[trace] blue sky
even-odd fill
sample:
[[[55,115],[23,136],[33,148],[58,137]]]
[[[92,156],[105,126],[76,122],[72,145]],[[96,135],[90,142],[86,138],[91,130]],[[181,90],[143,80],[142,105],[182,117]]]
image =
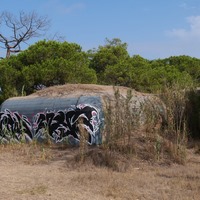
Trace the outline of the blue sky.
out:
[[[1,0],[0,12],[4,11],[8,11],[16,15],[21,11],[29,12],[36,11],[41,16],[47,16],[51,21],[51,26],[45,37],[51,39],[55,34],[69,42],[73,42],[78,44],[85,50],[92,49],[105,44],[105,38],[112,39],[117,37],[128,44],[128,51],[130,55],[139,55],[150,60],[178,55],[188,55],[194,57],[200,58],[200,0],[17,0]],[[3,55],[3,50],[0,48],[0,56]],[[31,40],[30,45],[37,40]],[[44,38],[36,38],[39,40]]]

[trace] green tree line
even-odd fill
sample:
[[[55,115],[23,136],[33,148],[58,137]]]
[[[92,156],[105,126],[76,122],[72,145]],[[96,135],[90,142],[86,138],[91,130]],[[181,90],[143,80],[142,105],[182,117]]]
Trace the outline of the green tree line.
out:
[[[88,51],[83,51],[80,45],[74,43],[54,41],[55,40],[45,40],[39,41],[32,45],[30,47],[16,55],[11,55],[9,58],[0,60],[0,103],[10,97],[30,94],[39,88],[68,83],[91,83],[108,85],[117,85],[131,87],[138,91],[155,93],[162,90],[166,85],[170,86],[177,83],[184,87],[187,85],[195,84],[195,86],[199,86],[200,82],[200,59],[184,55],[180,56],[173,56],[163,59],[149,60],[137,55],[130,56],[127,49],[127,44],[122,42],[119,38],[115,38],[111,40],[107,39],[105,45]]]

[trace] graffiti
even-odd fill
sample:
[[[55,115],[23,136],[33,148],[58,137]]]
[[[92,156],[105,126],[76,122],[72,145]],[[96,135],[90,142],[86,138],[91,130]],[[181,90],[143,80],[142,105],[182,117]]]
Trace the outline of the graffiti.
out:
[[[82,125],[88,133],[88,144],[95,144],[96,135],[100,133],[100,125],[99,110],[96,108],[88,104],[79,104],[79,105],[72,107],[68,110],[50,111],[41,112],[34,115],[31,123],[25,115],[21,115],[17,112],[12,112],[7,109],[3,112],[0,112],[0,137],[4,139],[9,140],[8,136],[12,137],[11,136],[20,141],[23,135],[25,135],[27,140],[31,140],[35,139],[39,140],[46,139],[48,136],[53,142],[57,143],[61,142],[69,137],[73,137],[74,140],[78,142],[80,138],[80,133],[78,124],[80,117],[82,120]]]
[[[3,112],[0,112],[0,135],[1,139],[9,140],[12,139],[20,141],[22,138],[23,135],[27,140],[31,140],[32,138],[31,124],[28,120],[26,116],[22,115],[22,116],[17,112],[11,112],[11,111],[7,109]]]

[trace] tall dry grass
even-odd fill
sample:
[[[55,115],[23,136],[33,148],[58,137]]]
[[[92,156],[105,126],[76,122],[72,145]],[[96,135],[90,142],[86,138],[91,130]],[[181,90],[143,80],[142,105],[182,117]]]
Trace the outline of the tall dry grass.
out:
[[[105,124],[102,134],[103,134],[103,143],[100,147],[89,149],[84,147],[80,140],[80,147],[79,161],[85,161],[89,159],[91,162],[97,166],[102,166],[110,168],[117,171],[123,171],[127,169],[132,158],[138,158],[153,162],[176,162],[182,164],[184,164],[186,160],[186,154],[188,133],[186,109],[188,101],[188,90],[181,90],[176,84],[172,87],[166,87],[159,96],[153,96],[153,95],[143,99],[134,98],[134,95],[131,90],[128,90],[126,96],[121,95],[118,89],[114,89],[114,97],[111,99],[104,99],[105,110],[104,108]],[[80,135],[85,135],[84,130],[80,130]]]
[[[160,94],[140,101],[139,106],[135,106],[136,102],[134,102],[134,94],[132,94],[131,90],[128,90],[126,97],[120,94],[119,90],[114,88],[114,99],[105,99],[105,125],[103,133],[104,139],[103,144],[101,147],[102,151],[101,155],[105,160],[105,165],[113,166],[117,165],[114,159],[118,160],[122,157],[128,160],[132,157],[138,157],[144,160],[155,162],[174,162],[182,164],[186,163],[186,153],[188,137],[188,132],[187,115],[186,111],[188,102],[188,88],[184,90],[178,85],[175,85],[171,87],[166,87],[164,91]],[[103,162],[101,158],[101,166]],[[118,170],[120,170],[120,166],[118,166]]]
[[[178,162],[184,164],[186,160],[186,154],[187,144],[189,132],[188,126],[187,119],[190,116],[187,116],[187,107],[189,103],[189,91],[193,88],[187,88],[183,89],[180,85],[176,84],[170,87],[166,87],[160,96],[166,107],[166,123],[161,133],[161,136],[165,139],[164,142],[165,147],[169,152],[173,159]]]
[[[140,113],[132,106],[133,104],[132,100],[133,96],[132,91],[128,89],[126,97],[122,96],[119,91],[119,90],[114,88],[114,99],[112,100],[108,99],[104,99],[105,107],[104,116],[105,114],[105,126],[103,134],[104,138],[103,144],[104,148],[107,148],[112,151],[117,151],[121,153],[130,154],[134,153],[135,149],[131,139],[133,131],[134,131],[138,128],[139,118]]]

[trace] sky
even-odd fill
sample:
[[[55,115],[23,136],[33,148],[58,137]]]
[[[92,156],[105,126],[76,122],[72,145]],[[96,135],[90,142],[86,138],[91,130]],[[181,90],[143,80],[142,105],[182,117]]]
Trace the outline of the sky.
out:
[[[50,39],[55,38],[64,40],[68,42],[72,42],[80,45],[84,51],[105,45],[106,38],[111,39],[118,38],[124,43],[128,43],[128,51],[130,55],[138,55],[150,60],[167,58],[171,56],[187,55],[193,57],[200,58],[200,0],[17,0],[0,0],[0,12],[7,11],[19,17],[19,12],[22,11],[29,13],[34,11],[40,16],[45,16],[51,20],[51,25],[43,38],[37,38],[29,41],[29,45],[34,44],[35,42],[45,38]],[[0,56],[4,55],[3,49],[0,49]],[[0,25],[0,33],[2,28]],[[26,45],[25,49],[29,47]]]

